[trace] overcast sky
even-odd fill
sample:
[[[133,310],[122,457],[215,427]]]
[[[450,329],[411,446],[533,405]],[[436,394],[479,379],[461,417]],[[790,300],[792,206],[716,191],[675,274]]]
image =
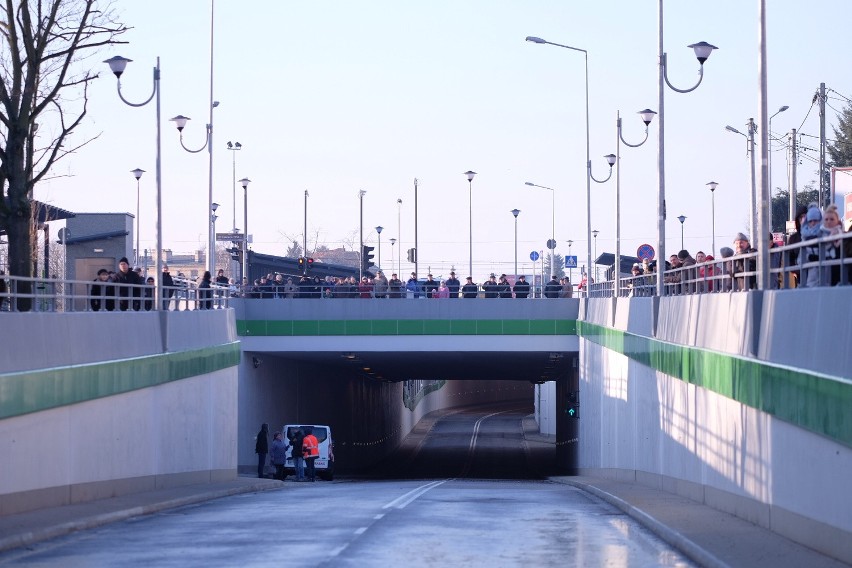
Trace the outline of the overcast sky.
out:
[[[375,245],[377,224],[382,226],[382,264],[390,267],[390,238],[398,238],[394,256],[414,245],[414,178],[419,180],[418,219],[421,270],[445,275],[454,266],[467,276],[469,220],[467,169],[478,172],[472,187],[474,277],[479,282],[489,271],[512,272],[514,228],[512,209],[518,208],[519,271],[531,273],[530,251],[543,249],[551,231],[551,192],[525,186],[526,181],[555,188],[557,253],[579,255],[584,265],[586,248],[584,61],[582,53],[523,41],[530,35],[588,50],[591,153],[595,177],[607,177],[604,154],[615,153],[616,113],[621,110],[626,140],[640,142],[644,129],[635,111],[657,107],[657,2],[653,0],[569,1],[345,1],[219,0],[215,3],[214,67],[214,200],[220,203],[217,232],[243,227],[242,188],[233,207],[233,159],[237,178],[249,177],[249,231],[259,252],[283,255],[291,237],[302,241],[304,190],[308,189],[308,240],[331,247],[358,245],[359,190],[364,189],[364,241]],[[684,89],[696,82],[698,65],[688,44],[704,40],[719,47],[706,64],[704,83],[691,94],[666,93],[667,253],[680,249],[680,215],[685,215],[684,244],[691,252],[711,249],[711,195],[705,184],[716,180],[716,248],[730,244],[735,233],[748,230],[749,172],[745,138],[725,131],[726,123],[744,131],[748,117],[758,118],[758,1],[733,0],[703,1],[677,0],[665,5],[665,40],[671,82]],[[178,253],[206,247],[208,154],[183,152],[170,117],[181,114],[192,117],[183,140],[193,150],[203,145],[208,112],[210,72],[210,0],[117,0],[121,20],[134,29],[124,37],[130,43],[101,53],[96,62],[118,54],[133,59],[121,81],[126,98],[138,101],[148,97],[156,56],[161,58],[162,75],[164,244]],[[852,95],[846,41],[852,6],[848,0],[771,0],[768,10],[769,109],[791,108],[772,120],[774,137],[799,128],[806,151],[799,167],[799,185],[815,180],[819,125],[812,99],[822,81],[829,89],[828,125]],[[142,167],[141,248],[155,247],[155,109],[126,107],[115,94],[115,78],[103,64],[103,72],[90,94],[90,116],[75,137],[101,136],[55,168],[57,177],[36,187],[36,197],[75,212],[135,212],[136,184],[130,170]],[[657,121],[642,148],[621,147],[622,253],[634,255],[639,244],[657,242]],[[597,253],[615,250],[615,178],[604,184],[592,183],[592,228],[599,230]],[[787,155],[778,142],[772,155],[773,186],[788,186]],[[237,153],[226,150],[227,141],[240,141],[244,148]]]

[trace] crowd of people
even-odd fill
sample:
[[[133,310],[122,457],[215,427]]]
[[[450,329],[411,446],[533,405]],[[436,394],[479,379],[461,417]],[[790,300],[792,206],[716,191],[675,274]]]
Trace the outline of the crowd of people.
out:
[[[244,287],[244,296],[249,298],[266,299],[276,298],[287,299],[310,298],[388,298],[392,299],[413,298],[457,299],[462,298],[517,298],[521,299],[534,297],[534,290],[523,274],[512,284],[506,274],[498,276],[492,273],[481,286],[469,276],[463,284],[452,270],[448,278],[438,281],[430,273],[425,280],[418,279],[414,271],[404,283],[394,272],[389,280],[380,269],[374,277],[363,275],[359,281],[355,276],[343,277],[327,277],[323,279],[306,275],[299,277],[269,274],[255,281],[254,285]],[[572,297],[572,286],[567,276],[560,279],[554,277],[542,287],[545,298],[559,298]]]
[[[292,433],[292,437],[286,441],[282,431],[275,431],[271,445],[268,439],[268,424],[264,423],[257,435],[255,451],[258,457],[257,476],[264,479],[267,456],[275,469],[274,478],[283,481],[286,476],[285,471],[288,449],[290,450],[296,482],[305,481],[314,482],[316,479],[315,462],[319,455],[319,443],[310,426],[296,428]]]

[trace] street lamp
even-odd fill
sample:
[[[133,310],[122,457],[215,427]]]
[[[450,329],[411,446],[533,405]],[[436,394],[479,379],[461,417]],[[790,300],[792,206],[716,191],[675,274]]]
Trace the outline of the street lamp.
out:
[[[233,232],[237,234],[236,217],[236,195],[237,189],[235,171],[235,160],[236,152],[242,149],[242,144],[239,142],[232,143],[231,141],[227,141],[227,149],[232,152],[232,176],[233,198]]]
[[[577,263],[574,262],[569,269],[569,280],[571,284],[573,288],[573,265]],[[567,240],[568,246],[568,256],[570,257],[572,256],[571,251],[573,240]]]
[[[160,89],[160,62],[158,56],[156,65],[153,70],[153,87],[152,94],[143,103],[133,103],[124,98],[121,91],[120,78],[130,60],[119,56],[115,56],[105,61],[117,78],[117,92],[120,99],[126,104],[133,107],[146,106],[156,95],[156,163],[155,167],[156,173],[156,202],[157,208],[156,241],[157,258],[156,265],[157,280],[156,295],[154,303],[155,309],[162,309],[161,298],[163,297],[162,272],[162,186],[161,166]]]
[[[680,221],[681,225],[681,250],[684,250],[685,246],[684,245],[684,223],[687,217],[683,215],[679,215],[677,219]]]
[[[398,231],[397,231],[401,248],[400,254],[397,258],[397,273],[401,275],[401,266],[402,246],[402,242],[401,235],[402,237],[401,228],[401,213],[402,199],[398,197],[397,201],[398,209]]]
[[[613,296],[618,297],[620,285],[620,268],[621,264],[620,245],[620,149],[621,143],[633,148],[641,146],[647,141],[649,133],[649,126],[656,113],[648,108],[638,112],[645,125],[645,135],[642,141],[636,144],[631,144],[624,139],[622,132],[622,120],[620,116],[620,112],[617,113],[617,144],[616,161],[617,165],[616,180],[616,233],[614,275]]]
[[[137,197],[136,220],[136,234],[135,257],[135,261],[134,266],[136,267],[140,266],[139,262],[140,240],[140,179],[145,170],[138,168],[131,171],[133,174],[137,182]]]
[[[211,205],[211,215],[210,219],[212,230],[215,236],[215,229],[216,221],[218,217],[215,213],[219,206],[218,202]],[[213,265],[215,269],[215,259]],[[213,274],[213,271],[210,272]]]
[[[545,189],[551,191],[552,197],[552,202],[551,211],[552,215],[551,236],[547,243],[547,246],[550,251],[550,275],[554,275],[554,257],[556,244],[555,235],[555,189],[545,186],[538,185],[531,182],[525,182],[525,185]]]
[[[472,253],[472,181],[477,172],[468,171],[463,174],[466,176],[469,183],[469,272],[468,276],[473,276],[472,263],[473,254]]]
[[[712,248],[712,254],[715,258],[716,254],[715,243],[715,190],[719,183],[712,181],[706,184],[711,192],[711,214]]]
[[[593,229],[592,234],[594,238],[594,244],[595,266],[595,282],[598,282],[599,278],[598,272],[597,257],[597,248],[596,241],[599,231]],[[587,296],[590,289],[590,283],[587,278],[586,288]],[[591,265],[589,265],[589,273],[591,270]]]
[[[377,270],[381,270],[381,233],[384,227],[380,226],[376,226],[375,229],[378,235],[378,247],[377,258],[378,262],[377,266]]]
[[[745,137],[747,141],[747,152],[750,157],[750,195],[749,210],[750,226],[749,224],[750,237],[753,239],[757,237],[756,222],[757,224],[756,213],[757,202],[755,168],[756,168],[755,147],[755,142],[754,135],[756,131],[755,123],[753,118],[749,118],[747,125],[747,129],[748,134],[744,134],[735,128],[729,125],[725,127],[726,130],[740,135]]]
[[[772,119],[777,115],[789,109],[789,105],[783,105],[772,115],[768,119],[769,130],[768,134],[770,147],[768,154],[768,180],[770,199],[770,203],[771,203],[773,187],[772,186],[772,173],[771,160],[772,156],[771,147],[772,138],[771,125]],[[769,210],[770,217],[769,222],[771,228],[772,222],[771,218],[772,212],[772,208],[770,205]]]
[[[304,191],[304,214],[303,237],[303,256],[307,258],[308,257],[307,244],[307,212],[309,192],[306,188]],[[305,269],[305,273],[307,273],[307,262],[304,267]]]
[[[364,260],[363,255],[364,250],[363,231],[363,198],[367,191],[362,189],[358,191],[359,203],[359,240],[360,244],[359,253],[359,284],[363,275]]]
[[[198,153],[206,148],[208,152],[208,209],[212,208],[213,200],[213,111],[220,103],[213,100],[213,82],[214,28],[214,2],[211,0],[210,23],[210,47],[209,102],[208,106],[209,118],[206,128],[206,139],[204,145],[194,151],[188,148],[183,144],[182,132],[189,118],[179,115],[170,120],[175,121],[180,134],[180,142],[183,149],[191,153]],[[208,223],[208,268],[211,274],[215,273],[215,248],[213,223]]]
[[[243,254],[242,257],[243,262],[242,267],[242,278],[248,278],[248,239],[249,237],[247,219],[248,219],[247,196],[247,188],[251,180],[247,178],[239,180],[244,190],[244,234],[242,250]]]
[[[392,247],[391,255],[391,269],[393,272],[394,268],[394,256],[395,258],[394,250],[394,246],[397,240],[396,238],[390,238],[389,241]]]
[[[510,210],[514,217],[514,238],[514,273],[515,281],[517,281],[518,275],[517,255],[518,235],[518,227],[517,220],[518,216],[521,211],[518,209]]]
[[[553,43],[537,37],[531,36],[527,36],[526,41],[539,44],[546,44],[564,48],[583,53],[585,61],[585,108],[586,152],[587,174],[586,194],[587,216],[587,261],[590,268],[591,264],[591,207],[590,203],[591,193],[590,189],[592,179],[590,153],[589,128],[589,93],[588,70],[588,53],[586,50],[561,44]],[[611,168],[615,161],[615,157],[611,155],[612,161],[607,157]]]
[[[696,89],[701,83],[703,79],[703,65],[716,47],[704,41],[687,46],[692,49],[699,63],[699,78],[696,84],[688,89],[679,89],[672,85],[667,76],[667,55],[664,50],[663,0],[658,1],[658,36],[659,58],[658,87],[658,136],[659,140],[658,149],[658,176],[659,180],[658,199],[658,259],[665,260],[665,143],[665,85],[679,93],[687,93]],[[661,275],[665,264],[661,262],[659,266],[657,282],[657,294],[660,298],[665,295],[664,279]]]

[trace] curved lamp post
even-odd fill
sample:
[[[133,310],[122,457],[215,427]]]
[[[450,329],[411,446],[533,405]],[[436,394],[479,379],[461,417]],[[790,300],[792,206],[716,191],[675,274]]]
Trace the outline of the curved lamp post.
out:
[[[622,132],[622,120],[619,113],[617,113],[617,143],[616,162],[617,166],[616,179],[616,234],[614,274],[613,296],[618,297],[620,290],[620,268],[621,264],[620,245],[620,154],[620,146],[622,143],[629,147],[635,148],[641,146],[648,140],[649,132],[649,126],[654,117],[657,113],[649,109],[645,109],[638,112],[645,125],[645,135],[641,142],[634,144],[627,142],[624,138]]]
[[[705,185],[710,189],[711,193],[711,223],[712,245],[712,255],[716,258],[715,237],[715,190],[719,184],[715,181],[711,181]]]
[[[156,173],[156,204],[157,208],[156,241],[157,258],[156,263],[157,282],[155,293],[154,309],[162,309],[161,299],[163,296],[162,277],[162,187],[161,164],[161,138],[160,117],[161,113],[160,96],[160,62],[158,56],[156,65],[153,70],[153,87],[151,95],[143,103],[134,103],[129,101],[122,96],[120,78],[130,60],[117,55],[105,61],[117,78],[117,92],[120,99],[126,104],[133,107],[146,106],[156,95],[156,163],[155,167]]]
[[[658,176],[659,180],[658,199],[658,245],[657,256],[660,260],[658,266],[664,268],[665,254],[665,149],[665,85],[679,93],[687,93],[696,89],[703,80],[704,64],[716,47],[706,42],[701,42],[689,45],[693,50],[700,65],[699,70],[699,79],[693,87],[686,89],[679,89],[672,85],[667,76],[667,55],[664,50],[663,0],[658,1],[658,36],[659,58],[658,87],[658,136],[659,140],[658,149]],[[665,295],[664,279],[659,276],[656,280],[657,294],[660,298]]]
[[[526,41],[538,44],[544,44],[551,45],[583,53],[585,61],[585,111],[586,133],[586,151],[587,173],[586,195],[587,215],[587,261],[590,271],[591,267],[591,213],[590,196],[591,180],[594,179],[591,172],[590,147],[589,134],[589,94],[588,71],[588,53],[586,50],[566,45],[550,42],[538,37],[531,36],[527,36]],[[615,162],[615,156],[610,155],[606,158],[610,164],[610,169]],[[611,162],[609,156],[613,156]]]

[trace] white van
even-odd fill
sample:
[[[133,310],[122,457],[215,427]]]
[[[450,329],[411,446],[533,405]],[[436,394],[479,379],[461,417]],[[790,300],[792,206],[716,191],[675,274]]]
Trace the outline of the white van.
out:
[[[326,425],[295,424],[297,425],[285,425],[283,428],[286,443],[291,444],[297,429],[301,429],[302,433],[306,434],[306,428],[310,428],[313,435],[317,438],[319,446],[319,455],[315,462],[316,475],[322,479],[330,481],[333,480],[334,470],[334,465],[333,444],[330,427]],[[287,448],[287,459],[285,465],[284,475],[295,475],[295,469],[292,458],[292,448]]]

